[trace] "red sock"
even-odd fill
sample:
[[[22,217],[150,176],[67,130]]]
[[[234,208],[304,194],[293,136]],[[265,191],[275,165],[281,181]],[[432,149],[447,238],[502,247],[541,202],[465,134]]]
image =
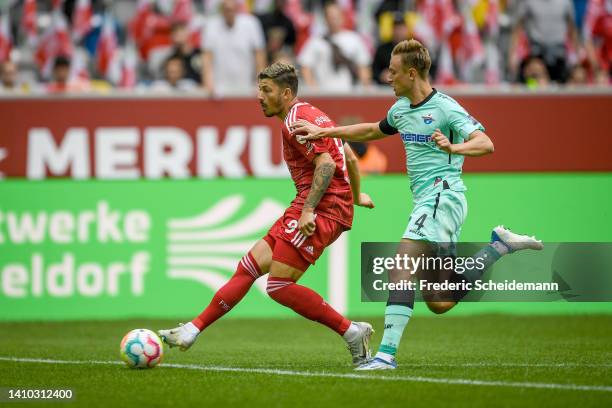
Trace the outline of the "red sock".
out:
[[[244,297],[256,279],[260,276],[261,272],[259,266],[249,251],[241,260],[238,265],[236,272],[225,285],[216,292],[207,308],[196,318],[192,322],[199,330],[203,330],[226,313]]]
[[[327,304],[319,294],[308,288],[297,284],[288,278],[280,278],[268,277],[267,292],[270,297],[279,303],[294,310],[297,313],[311,320],[316,321],[343,335],[349,327],[351,322]]]

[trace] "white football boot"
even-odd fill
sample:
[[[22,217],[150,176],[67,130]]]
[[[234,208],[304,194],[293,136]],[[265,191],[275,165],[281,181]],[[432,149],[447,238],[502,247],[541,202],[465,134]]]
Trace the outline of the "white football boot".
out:
[[[393,370],[397,368],[397,364],[395,358],[392,356],[388,355],[384,358],[378,354],[373,359],[365,362],[354,369],[360,371],[383,370]]]
[[[534,236],[530,236],[517,234],[506,228],[502,224],[493,229],[491,236],[491,244],[494,245],[498,243],[502,244],[508,250],[508,254],[513,252],[526,249],[539,250],[543,250],[543,245],[541,240],[537,240]]]
[[[371,351],[369,345],[371,335],[374,331],[371,325],[365,322],[351,322],[351,326],[347,332],[343,337],[345,338],[349,352],[351,353],[353,365],[358,366],[368,361],[371,357]]]
[[[189,349],[196,340],[199,333],[199,331],[191,322],[184,325],[181,322],[178,327],[172,329],[160,330],[157,332],[161,339],[172,348],[173,347],[178,347],[182,351]]]

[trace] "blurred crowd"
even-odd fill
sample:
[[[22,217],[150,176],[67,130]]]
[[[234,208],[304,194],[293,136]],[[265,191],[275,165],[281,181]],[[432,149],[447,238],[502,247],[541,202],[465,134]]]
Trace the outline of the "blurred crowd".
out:
[[[114,89],[129,89],[140,92],[188,92],[203,90],[214,96],[251,93],[255,88],[257,72],[274,61],[292,62],[300,68],[303,87],[320,92],[349,92],[385,84],[389,59],[394,45],[404,39],[417,38],[428,47],[433,60],[432,79],[436,84],[523,84],[530,88],[573,85],[609,85],[612,72],[612,0],[199,0],[0,0],[0,93],[104,92]]]

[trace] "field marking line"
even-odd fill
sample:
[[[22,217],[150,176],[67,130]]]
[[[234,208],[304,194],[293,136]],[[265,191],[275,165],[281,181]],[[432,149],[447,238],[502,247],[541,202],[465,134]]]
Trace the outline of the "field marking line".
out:
[[[365,374],[347,373],[316,372],[275,369],[213,366],[207,366],[188,364],[180,364],[164,363],[160,367],[205,371],[249,373],[288,376],[352,379],[387,381],[433,383],[455,385],[488,386],[519,388],[551,389],[581,391],[591,391],[612,392],[612,386],[569,384],[549,383],[523,382],[490,381],[453,378],[443,378],[412,376],[382,376]],[[121,365],[125,363],[118,361],[111,361],[61,360],[11,357],[0,357],[0,361],[28,363],[59,364],[90,365],[94,364],[105,365]]]
[[[519,368],[523,367],[528,368],[572,368],[576,367],[593,368],[612,368],[612,364],[600,363],[502,363],[488,362],[466,363],[420,363],[416,362],[414,363],[403,363],[401,367],[489,367],[512,368],[512,367]]]

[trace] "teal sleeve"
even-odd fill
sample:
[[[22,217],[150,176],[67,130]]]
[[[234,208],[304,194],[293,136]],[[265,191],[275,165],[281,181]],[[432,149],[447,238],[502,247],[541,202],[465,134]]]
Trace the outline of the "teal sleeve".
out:
[[[462,138],[467,139],[471,133],[477,130],[485,131],[485,129],[482,124],[470,115],[459,105],[454,104],[446,111],[449,128]]]
[[[395,105],[394,105],[388,110],[387,115],[387,120],[388,124],[397,129],[397,127],[394,121],[393,114],[393,110],[394,112]]]

